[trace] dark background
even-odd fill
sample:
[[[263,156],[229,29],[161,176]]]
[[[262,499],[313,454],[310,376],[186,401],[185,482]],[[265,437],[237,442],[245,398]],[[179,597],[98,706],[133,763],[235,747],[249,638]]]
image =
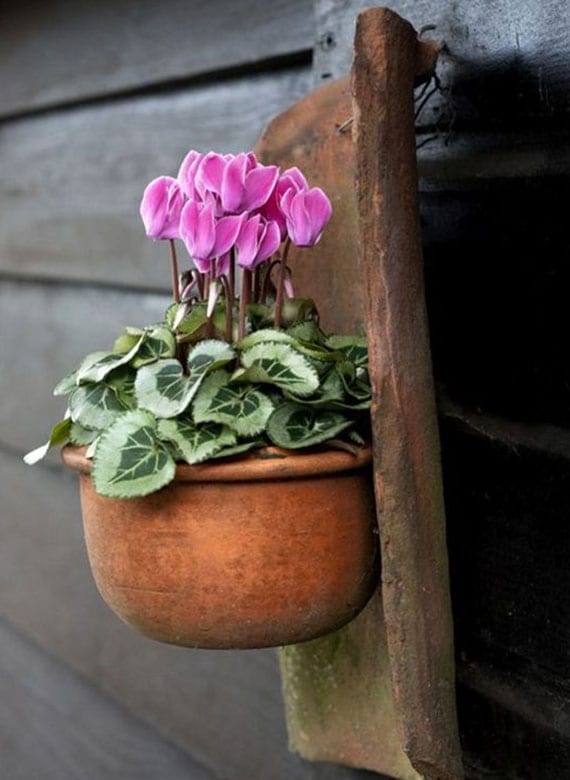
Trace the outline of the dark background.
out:
[[[138,325],[158,317],[167,300],[168,268],[164,248],[146,241],[136,209],[143,186],[158,173],[173,173],[187,148],[235,152],[252,146],[267,120],[315,86],[348,72],[354,15],[367,4],[352,0],[212,0],[208,2],[132,0],[0,3],[0,780],[228,779],[233,780],[355,780],[368,774],[330,766],[307,764],[288,753],[275,653],[186,651],[145,641],[120,623],[98,599],[85,556],[75,482],[55,458],[29,471],[20,456],[45,438],[62,405],[49,397],[52,386],[84,352],[105,346],[126,321]],[[440,84],[418,115],[418,141],[428,303],[440,410],[458,666],[460,724],[468,776],[482,780],[562,780],[570,775],[570,513],[569,206],[570,6],[567,0],[403,0],[388,5],[446,46],[438,68]]]

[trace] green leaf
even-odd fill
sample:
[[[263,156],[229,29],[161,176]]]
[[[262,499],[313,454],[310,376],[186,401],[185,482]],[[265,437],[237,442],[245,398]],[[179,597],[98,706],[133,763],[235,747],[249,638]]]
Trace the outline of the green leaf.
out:
[[[286,397],[305,405],[311,406],[317,408],[333,408],[338,404],[342,404],[346,398],[346,394],[344,385],[339,374],[336,370],[329,367],[328,374],[324,377],[318,390],[315,394],[307,398],[299,398],[293,394],[285,391]]]
[[[70,442],[75,446],[85,446],[93,442],[97,437],[97,432],[93,430],[90,430],[75,422],[71,422],[69,437]]]
[[[71,419],[68,417],[57,423],[52,430],[48,441],[43,445],[31,451],[24,456],[23,460],[28,465],[32,465],[43,459],[51,447],[62,445],[68,441],[71,425]]]
[[[76,371],[71,372],[73,373],[68,374],[60,380],[56,386],[53,391],[53,396],[65,396],[71,394],[75,390],[77,386],[76,379]]]
[[[253,449],[256,449],[267,446],[267,441],[256,439],[251,441],[243,442],[234,446],[224,448],[211,456],[211,459],[217,459],[236,456],[244,453]]]
[[[230,384],[230,376],[225,370],[215,372],[206,378],[197,394],[193,404],[193,415],[195,422],[217,422],[227,425],[239,435],[246,437],[254,436],[264,430],[267,421],[273,410],[273,404],[267,396],[259,390],[249,385]]]
[[[154,363],[160,359],[174,358],[176,351],[176,345],[175,338],[170,329],[163,325],[157,325],[148,329],[143,340],[136,353],[132,358],[131,363],[135,369],[146,365]]]
[[[292,345],[296,344],[295,338],[284,331],[267,328],[265,328],[253,332],[245,337],[239,345],[240,349],[245,350],[262,343],[286,343]]]
[[[234,374],[235,379],[241,381],[245,380],[253,382],[268,383],[287,390],[300,396],[310,395],[318,388],[319,384],[318,374],[305,357],[300,354],[287,344],[279,343],[261,343],[243,352],[241,356],[241,363],[244,369]]]
[[[122,334],[118,336],[113,345],[112,351],[115,353],[124,354],[129,353],[138,342],[144,334],[144,333],[137,335],[130,333],[125,330]]]
[[[190,464],[199,463],[209,458],[224,447],[236,445],[236,434],[225,426],[217,423],[206,423],[198,426],[190,416],[186,416],[172,419],[161,419],[158,423],[158,434],[161,439],[166,440],[174,444],[177,452],[181,458]]]
[[[277,445],[289,449],[294,449],[316,445],[336,437],[341,432],[353,424],[352,420],[346,418],[343,414],[328,410],[315,410],[294,402],[286,402],[276,409],[269,419],[267,425],[267,433],[272,442]]]
[[[172,359],[163,359],[141,368],[138,372],[135,382],[135,394],[139,407],[149,411],[159,418],[165,418],[177,416],[185,410],[198,389],[203,376],[197,377],[195,381],[183,374],[182,366],[179,361]]]
[[[300,340],[312,345],[325,346],[327,338],[315,320],[308,320],[294,325],[287,330],[287,333],[295,339]]]
[[[112,352],[101,353],[101,357],[97,360],[89,365],[81,367],[77,373],[76,381],[79,385],[88,382],[99,383],[108,376],[112,371],[129,362],[140,349],[145,337],[143,333],[138,339],[128,352],[124,354],[119,354]]]
[[[120,396],[116,389],[106,382],[96,384],[92,383],[79,386],[70,398],[70,410],[72,420],[86,428],[97,430],[103,429],[110,425],[118,415],[122,413],[130,407],[129,403],[124,398]]]
[[[210,373],[220,368],[233,360],[236,356],[235,350],[226,342],[212,339],[203,341],[196,345],[190,353],[187,360],[187,364],[191,377],[201,374]]]
[[[95,490],[102,495],[115,498],[127,498],[146,495],[156,491],[166,485],[175,477],[176,464],[166,445],[157,438],[157,422],[150,413],[140,410],[134,410],[119,417],[101,436],[94,452],[92,477]]]
[[[224,365],[235,357],[235,352],[227,343],[214,340],[201,342],[191,351],[187,361],[189,376],[183,374],[182,366],[176,359],[161,360],[140,369],[135,382],[135,392],[139,407],[149,410],[159,418],[168,418],[178,416],[186,409],[208,373]]]
[[[348,360],[356,366],[368,366],[368,350],[366,337],[338,335],[332,335],[327,339],[326,344],[329,348],[343,352]]]

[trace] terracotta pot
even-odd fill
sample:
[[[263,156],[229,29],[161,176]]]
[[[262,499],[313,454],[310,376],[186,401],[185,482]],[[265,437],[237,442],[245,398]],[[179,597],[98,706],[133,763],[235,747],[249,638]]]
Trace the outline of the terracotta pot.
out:
[[[86,543],[93,573],[102,597],[121,618],[148,637],[173,644],[205,648],[245,648],[274,646],[304,641],[335,630],[352,619],[364,606],[378,582],[376,537],[373,532],[374,509],[370,475],[370,450],[363,450],[358,456],[331,450],[308,454],[286,454],[270,449],[231,461],[178,467],[175,480],[163,490],[146,497],[125,500],[105,498],[95,493],[90,476],[91,464],[81,449],[68,446],[63,451],[64,462],[80,474],[81,499]]]

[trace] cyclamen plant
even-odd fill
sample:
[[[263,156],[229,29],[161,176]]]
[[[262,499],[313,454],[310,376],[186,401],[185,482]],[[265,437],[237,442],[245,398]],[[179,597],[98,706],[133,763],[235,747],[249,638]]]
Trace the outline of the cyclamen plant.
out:
[[[139,210],[148,237],[169,242],[173,300],[162,321],[142,328],[128,326],[109,351],[91,353],[55,387],[54,395],[69,397],[65,418],[55,426],[47,443],[25,456],[26,463],[34,463],[44,457],[50,447],[67,443],[87,447],[86,455],[93,460],[92,477],[96,491],[104,496],[123,498],[146,495],[162,488],[174,478],[177,463],[195,464],[217,458],[234,457],[273,445],[290,451],[324,444],[350,450],[366,441],[370,400],[366,339],[358,336],[327,336],[320,328],[315,301],[295,297],[288,260],[290,246],[311,247],[317,243],[332,214],[330,201],[321,189],[309,186],[301,170],[260,164],[252,152],[231,155],[190,151],[183,161],[177,177],[159,176],[146,187]],[[194,266],[179,274],[176,240],[182,240]]]

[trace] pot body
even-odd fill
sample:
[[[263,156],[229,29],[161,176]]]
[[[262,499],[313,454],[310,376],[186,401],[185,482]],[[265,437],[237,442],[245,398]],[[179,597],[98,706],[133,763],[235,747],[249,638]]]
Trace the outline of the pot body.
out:
[[[205,648],[254,648],[296,643],[320,636],[344,625],[362,609],[378,583],[377,556],[369,451],[356,457],[339,451],[281,457],[249,457],[231,462],[179,467],[174,483],[147,497],[123,500],[103,497],[95,492],[89,475],[90,465],[78,448],[66,447],[63,456],[68,465],[80,472],[81,499],[86,543],[93,574],[102,597],[122,619],[148,637],[177,645]]]

